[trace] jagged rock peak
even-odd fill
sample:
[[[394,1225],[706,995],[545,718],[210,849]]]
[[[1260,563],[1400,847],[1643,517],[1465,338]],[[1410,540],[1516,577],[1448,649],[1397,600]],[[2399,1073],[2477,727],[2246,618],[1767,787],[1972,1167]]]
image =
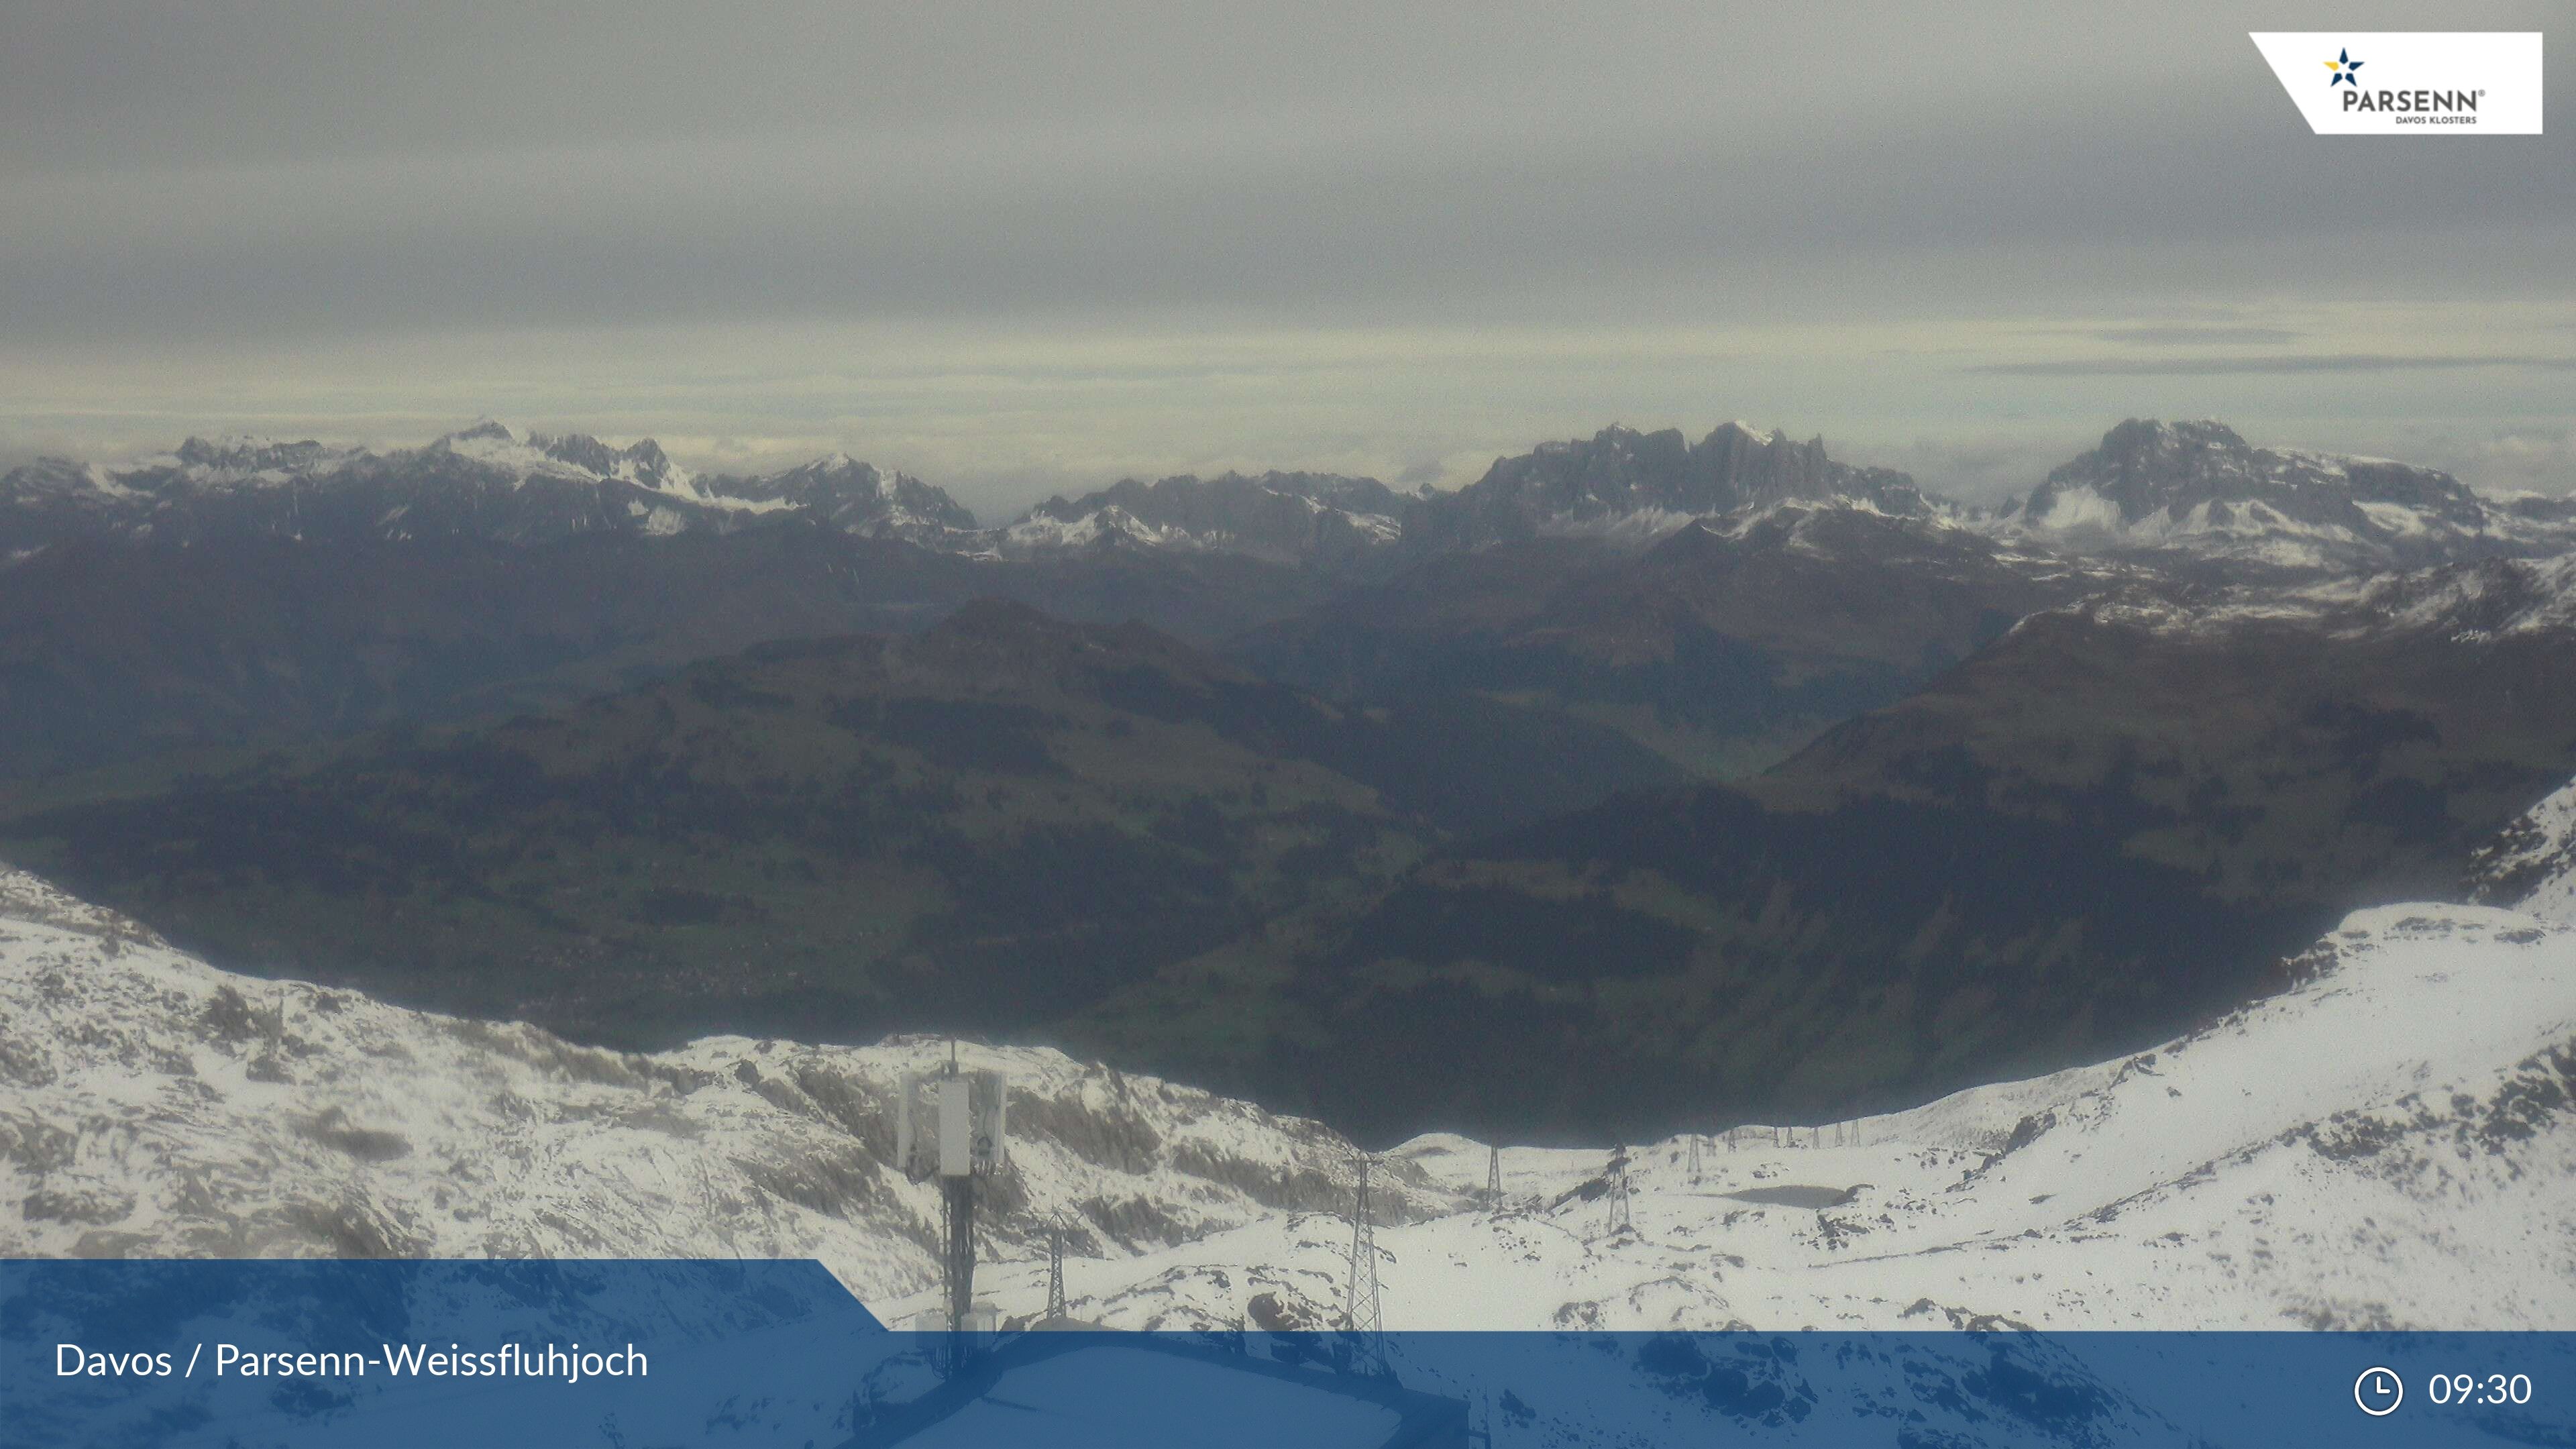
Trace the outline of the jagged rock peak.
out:
[[[1523,455],[1498,459],[1482,478],[1453,494],[1417,500],[1405,512],[1407,547],[1428,552],[1458,551],[1551,534],[1589,533],[1640,544],[1662,537],[1693,518],[1715,517],[1791,500],[1836,501],[1904,516],[1927,517],[1941,511],[1908,477],[1894,470],[1849,465],[1831,459],[1820,436],[1800,444],[1780,429],[1766,434],[1737,421],[1719,425],[1694,445],[1677,428],[1645,432],[1619,424],[1602,429],[1589,439],[1544,444]]]
[[[1998,527],[2035,535],[2055,547],[2110,552],[2157,552],[2295,575],[2420,568],[2487,557],[2535,557],[2564,551],[2576,536],[2548,512],[2492,506],[2447,473],[2379,458],[2255,446],[2226,424],[2211,420],[2175,422],[2131,418],[2108,431],[2099,446],[2058,467],[2022,501],[1998,514]]]

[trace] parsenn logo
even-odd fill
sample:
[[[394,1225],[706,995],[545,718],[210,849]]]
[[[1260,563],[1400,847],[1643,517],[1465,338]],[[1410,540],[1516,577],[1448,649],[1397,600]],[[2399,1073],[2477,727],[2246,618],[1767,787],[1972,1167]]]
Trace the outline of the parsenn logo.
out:
[[[2250,37],[2316,134],[2538,135],[2542,128],[2542,35],[2536,32],[2348,34],[2252,33]],[[2328,75],[2325,87],[2316,87],[2314,69],[2321,61]],[[2370,79],[2361,78],[2365,63],[2356,53],[2368,57]]]

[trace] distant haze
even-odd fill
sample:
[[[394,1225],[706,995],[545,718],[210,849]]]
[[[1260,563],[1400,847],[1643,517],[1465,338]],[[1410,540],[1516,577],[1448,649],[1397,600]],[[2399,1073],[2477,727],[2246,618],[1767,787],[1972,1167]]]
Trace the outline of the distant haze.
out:
[[[1456,486],[1498,455],[1603,426],[1777,425],[1971,499],[2022,489],[2124,416],[2225,417],[2258,443],[2380,453],[2448,469],[2488,491],[2576,486],[2576,180],[2566,43],[2553,46],[2543,138],[2310,137],[2245,30],[2545,29],[2565,8],[2541,4],[2130,7],[1625,5],[668,4],[96,3],[7,6],[0,30],[0,455],[116,456],[218,431],[411,444],[480,416],[624,439],[650,434],[694,467],[768,466],[836,449],[938,481],[988,517],[1126,475],[1294,466]]]

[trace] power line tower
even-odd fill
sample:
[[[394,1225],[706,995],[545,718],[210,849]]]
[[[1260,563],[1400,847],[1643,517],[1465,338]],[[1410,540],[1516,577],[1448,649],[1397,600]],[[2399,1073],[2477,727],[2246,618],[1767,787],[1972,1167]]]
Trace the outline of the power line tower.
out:
[[[1703,1173],[1703,1163],[1701,1139],[1698,1134],[1694,1133],[1687,1138],[1687,1172],[1690,1180],[1694,1185],[1701,1181]]]
[[[1354,1371],[1377,1376],[1390,1376],[1391,1371],[1384,1354],[1381,1297],[1374,1243],[1372,1208],[1369,1193],[1369,1174],[1373,1159],[1364,1153],[1359,1160],[1353,1219],[1353,1234],[1341,1329],[1358,1337],[1353,1364]]]
[[[1489,1145],[1489,1150],[1485,1194],[1489,1208],[1498,1210],[1502,1204],[1503,1194],[1502,1172],[1498,1145]]]
[[[1069,1317],[1068,1313],[1063,1273],[1064,1256],[1063,1227],[1060,1218],[1050,1223],[1048,1296],[1047,1319],[1051,1322],[1059,1323]]]
[[[1606,1170],[1609,1202],[1608,1233],[1613,1236],[1624,1230],[1633,1230],[1628,1172],[1628,1155],[1625,1145],[1615,1145]]]

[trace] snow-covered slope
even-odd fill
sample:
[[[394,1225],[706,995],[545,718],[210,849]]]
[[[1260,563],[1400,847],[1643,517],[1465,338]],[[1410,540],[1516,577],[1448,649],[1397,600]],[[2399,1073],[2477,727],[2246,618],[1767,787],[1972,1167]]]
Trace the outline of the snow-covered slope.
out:
[[[847,532],[944,544],[977,528],[974,516],[938,488],[837,455],[784,472],[750,477],[698,475],[676,464],[650,438],[619,449],[587,435],[524,434],[488,420],[416,448],[378,452],[302,442],[191,439],[175,451],[108,467],[49,458],[0,475],[0,558],[74,538],[109,537],[183,545],[240,536],[275,536],[324,541],[478,538],[528,544],[584,533],[668,534],[697,530],[725,531],[760,522],[804,519]]]
[[[623,1256],[819,1258],[871,1305],[935,1283],[936,1185],[914,1185],[883,1165],[894,1145],[888,1109],[899,1075],[939,1061],[942,1045],[924,1038],[853,1049],[721,1037],[650,1057],[576,1048],[537,1030],[411,1012],[347,992],[233,976],[168,947],[134,924],[0,867],[0,1204],[0,1256]],[[1106,1261],[1343,1199],[1354,1159],[1350,1145],[1320,1126],[1178,1086],[1083,1065],[1052,1051],[964,1047],[965,1062],[1011,1074],[1014,1157],[984,1229],[988,1251],[1024,1255],[1043,1242],[1041,1211],[1069,1222],[1071,1251]],[[1392,1210],[1408,1218],[1456,1206],[1414,1173],[1389,1183]]]
[[[2298,574],[2408,568],[2498,556],[2541,556],[2576,548],[2576,530],[2545,511],[2490,503],[2447,474],[2382,459],[2257,447],[2216,421],[2166,422],[2132,419],[2107,432],[2099,447],[2054,470],[2030,495],[1997,515],[1998,532],[2062,550],[2093,553],[2163,555],[2171,561],[2215,562]]]
[[[1911,1112],[1819,1128],[1750,1127],[1701,1139],[1696,1174],[1683,1138],[1634,1151],[1633,1231],[1610,1232],[1599,1151],[1503,1150],[1506,1205],[1377,1232],[1387,1323],[1406,1328],[1904,1328],[2028,1323],[2043,1328],[2576,1328],[2576,1218],[2566,1200],[2576,1161],[2576,934],[2516,913],[2473,907],[2399,906],[2358,913],[2291,967],[2295,985],[2157,1051],[2052,1076],[1968,1091]],[[1329,1324],[1338,1312],[1351,1232],[1338,1217],[1294,1213],[1139,1260],[1070,1264],[1073,1313],[1123,1327],[1254,1321]],[[1486,1150],[1458,1137],[1417,1138],[1391,1155],[1462,1192],[1482,1187]],[[992,1294],[1005,1312],[1026,1312],[1044,1286],[1029,1270],[992,1274]]]
[[[2548,560],[2492,559],[2401,572],[2205,586],[2146,572],[2093,568],[2085,578],[2100,590],[2052,612],[2166,634],[2213,635],[2249,627],[2289,626],[2347,639],[2416,639],[2448,645],[2550,642],[2576,636],[2576,553]]]
[[[888,473],[838,452],[807,464],[771,474],[718,480],[723,496],[743,506],[789,510],[839,530],[874,537],[897,538],[934,547],[970,546],[979,529],[974,515],[944,491],[907,474]]]
[[[1390,1327],[2263,1327],[2576,1328],[2576,1225],[2564,1198],[2576,1164],[2576,931],[2494,907],[2397,906],[2362,912],[2285,969],[2283,991],[2154,1051],[2049,1077],[1972,1090],[1909,1112],[1819,1128],[1742,1128],[1665,1142],[1634,1151],[1634,1229],[1610,1232],[1599,1151],[1505,1148],[1502,1208],[1478,1206],[1487,1153],[1460,1137],[1421,1137],[1388,1155],[1378,1179],[1380,1272]],[[942,1050],[926,1038],[849,1049],[719,1038],[649,1057],[575,1048],[536,1030],[408,1012],[355,994],[230,976],[19,873],[0,874],[0,1195],[0,1254],[817,1256],[890,1320],[929,1305],[936,1199],[886,1168],[892,1085]],[[1074,1314],[1120,1327],[1331,1324],[1347,1267],[1352,1147],[1316,1124],[1039,1050],[966,1048],[967,1060],[1013,1074],[1013,1168],[996,1190],[980,1287],[1009,1316],[1043,1309],[1043,1223],[1070,1220]]]
[[[2515,901],[2522,911],[2563,927],[2576,928],[2576,783],[2550,794],[2508,827],[2498,840],[2473,861],[2470,882],[2475,899],[2485,902]]]

